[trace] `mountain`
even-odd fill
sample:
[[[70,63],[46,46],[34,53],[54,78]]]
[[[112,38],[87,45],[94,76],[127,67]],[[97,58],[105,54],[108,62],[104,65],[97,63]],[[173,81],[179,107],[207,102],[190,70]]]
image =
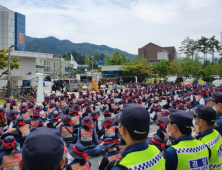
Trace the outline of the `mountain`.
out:
[[[129,58],[130,58],[137,55],[127,53],[127,52],[114,48],[109,47],[105,45],[98,45],[87,43],[74,43],[68,40],[60,40],[52,36],[44,38],[35,38],[28,36],[26,36],[26,47],[25,51],[36,52],[48,53],[55,54],[63,54],[72,52],[74,50],[79,53],[83,55],[92,55],[104,53],[106,57],[107,56],[111,56],[113,53],[114,52],[118,51],[121,53],[125,53],[126,57]]]

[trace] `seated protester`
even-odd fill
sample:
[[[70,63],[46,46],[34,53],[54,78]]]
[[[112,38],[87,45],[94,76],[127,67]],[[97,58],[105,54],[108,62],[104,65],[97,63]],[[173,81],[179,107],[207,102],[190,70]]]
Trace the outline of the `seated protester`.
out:
[[[25,122],[24,118],[21,116],[20,116],[16,119],[16,123],[15,128],[8,128],[8,133],[10,133],[14,136],[16,141],[20,144],[20,148],[22,148],[24,141],[27,136],[30,132],[30,128],[29,127]]]
[[[4,103],[3,108],[5,108],[7,110],[11,109],[10,108],[11,103],[11,99],[9,98],[5,98],[5,102],[7,103]]]
[[[28,102],[27,105],[29,113],[30,111],[30,115],[31,117],[34,111],[34,104],[32,102]]]
[[[165,146],[165,143],[164,145],[163,141],[159,136],[155,135],[152,137],[148,137],[147,140],[148,144],[156,146],[161,152],[162,152],[162,151]]]
[[[75,109],[74,108],[74,104],[73,101],[70,101],[68,105],[68,109],[67,107],[64,112],[65,115],[69,115],[71,110]]]
[[[105,109],[103,113],[105,118],[107,117],[111,117],[112,115],[109,111],[109,109]]]
[[[119,107],[118,107],[114,110],[115,118],[115,124],[117,127],[120,121],[120,115],[122,112],[121,108]]]
[[[21,160],[22,156],[22,151],[17,148],[18,146],[18,144],[13,136],[6,136],[3,141],[3,145],[2,143],[1,148],[2,152],[0,154],[0,160],[1,168],[4,169],[19,169],[19,161]]]
[[[18,105],[15,99],[12,99],[11,101],[10,110],[13,110],[18,111],[19,109]]]
[[[98,135],[98,139],[104,134],[104,130],[102,130],[101,122],[98,120],[98,113],[95,111],[94,110],[91,114],[91,117],[93,121],[92,128],[93,126],[94,130],[95,128]]]
[[[24,97],[22,97],[21,104],[22,106],[22,104],[27,105],[27,99]]]
[[[62,121],[63,125],[62,123],[59,128],[63,138],[65,142],[69,144],[70,143],[75,143],[76,139],[76,137],[74,135],[74,127],[72,122],[71,119],[70,115],[66,115],[59,121]]]
[[[163,106],[164,109],[169,109],[170,107],[170,98],[168,96],[166,99],[166,104],[164,105]]]
[[[97,115],[100,116],[100,107],[97,100],[94,100],[93,103],[94,104],[93,109],[95,111],[99,114]]]
[[[114,99],[110,99],[109,107],[109,111],[112,112],[114,112],[114,110],[116,107],[115,100]]]
[[[29,123],[30,118],[30,114],[28,110],[27,105],[23,104],[22,104],[20,108],[20,114],[24,119],[27,124]]]
[[[69,114],[71,117],[71,119],[75,129],[74,132],[76,135],[78,132],[78,128],[80,127],[81,119],[79,115],[77,110],[73,109],[72,111],[71,109]]]
[[[60,118],[59,114],[57,110],[54,110],[50,120],[49,123],[48,125],[47,123],[47,127],[55,128],[60,124],[59,120]]]
[[[98,145],[98,139],[97,134],[95,129],[91,127],[93,123],[93,120],[88,116],[87,116],[83,118],[81,123],[82,127],[79,128],[78,137],[78,143],[81,143],[85,148],[85,153],[86,153],[90,156],[94,156],[99,154],[101,152],[101,148]]]
[[[102,160],[99,166],[99,170],[104,170],[111,161],[115,160],[119,160],[121,157],[121,152],[116,150],[118,145],[118,141],[114,140],[111,138],[107,138],[105,139],[104,140],[103,145],[100,145],[101,149],[105,149],[107,153],[108,154],[104,155]]]
[[[159,113],[161,113],[161,117],[162,115],[161,107],[158,106],[160,105],[155,105],[157,104],[153,105],[153,106],[152,110],[151,108],[152,112],[150,112],[150,115],[151,123],[156,123],[157,118],[159,117]]]
[[[180,110],[185,110],[184,105],[181,103],[177,105],[177,109]]]
[[[84,109],[84,111],[82,113],[82,118],[84,118],[86,116],[90,116],[93,110],[90,106],[86,106]]]
[[[30,99],[31,104],[32,103],[34,109],[36,107],[35,100],[34,99]]]
[[[45,111],[48,111],[49,107],[49,99],[50,99],[47,95],[42,103],[44,112]]]
[[[31,133],[28,135],[24,143],[23,148],[22,159],[19,164],[19,166],[20,170],[24,169],[27,170],[58,170],[63,169],[65,162],[65,158],[63,157],[64,149],[64,144],[63,139],[61,135],[58,131],[59,130],[48,128],[42,127],[36,129]]]
[[[34,112],[32,118],[31,117],[29,123],[30,121],[30,125],[31,129],[38,128],[39,127],[43,127],[43,124],[44,122],[40,116],[40,113],[38,112]]]
[[[121,139],[120,138],[120,136],[118,132],[118,128],[115,126],[115,122],[114,118],[110,117],[107,117],[105,120],[104,125],[105,133],[103,139],[104,140],[106,138],[111,138],[115,140]]]
[[[4,127],[7,126],[7,121],[6,112],[4,108],[2,107],[0,107],[0,127]]]
[[[59,109],[56,109],[55,104],[56,103],[50,103],[49,106],[47,117],[47,118],[49,121],[51,117],[54,110],[57,110]]]
[[[143,102],[142,104],[142,99],[139,98],[137,101],[137,104],[143,107],[144,107]]]
[[[167,122],[167,134],[175,139],[170,147],[167,148],[164,153],[164,156],[166,160],[166,170],[171,170],[192,169],[208,169],[209,167],[209,151],[208,149],[203,142],[196,140],[195,141],[191,135],[192,131],[191,126],[193,126],[192,123],[193,117],[188,113],[181,110],[173,110],[175,111],[171,112],[169,116],[161,117],[160,120],[164,122]],[[201,162],[201,164],[197,163],[198,164],[194,164],[194,162]]]
[[[84,154],[85,147],[81,144],[79,143],[74,144],[76,145],[71,144],[69,145],[68,150],[69,154],[75,159],[72,161],[67,165],[66,170],[75,170],[79,169],[90,170],[91,164],[87,159],[88,159],[88,156],[85,152]]]
[[[17,111],[12,110],[8,112],[7,115],[7,124],[9,128],[13,128],[15,126],[16,122],[17,114],[18,116],[18,111]]]

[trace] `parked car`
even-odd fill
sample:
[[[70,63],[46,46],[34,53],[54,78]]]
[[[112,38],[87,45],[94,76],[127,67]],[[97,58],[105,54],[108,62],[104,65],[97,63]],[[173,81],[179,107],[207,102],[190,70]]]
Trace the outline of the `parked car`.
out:
[[[213,77],[215,79],[220,79],[220,76],[218,75],[210,75],[210,77]]]
[[[168,83],[179,83],[183,82],[183,78],[178,76],[173,76],[175,77],[168,77],[167,81],[165,82]]]
[[[190,85],[194,83],[195,84],[198,82],[196,78],[188,78],[183,82],[181,82],[181,85],[185,85],[190,84]]]
[[[61,80],[57,80],[55,84],[56,84],[56,88],[57,90],[61,90],[61,89],[63,82],[65,82],[66,88],[68,92],[78,91],[79,89],[79,83],[78,79],[59,79]]]
[[[214,80],[212,83],[212,85],[215,85],[215,87],[222,85],[222,79],[218,79],[220,80]]]

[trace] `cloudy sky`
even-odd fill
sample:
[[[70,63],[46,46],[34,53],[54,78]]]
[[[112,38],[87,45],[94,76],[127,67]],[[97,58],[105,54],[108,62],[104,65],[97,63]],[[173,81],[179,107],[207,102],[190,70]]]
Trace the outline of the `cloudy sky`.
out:
[[[193,39],[197,39],[202,36],[211,37],[214,35],[219,39],[222,31],[222,0],[61,0],[1,0],[0,5],[4,6],[12,10],[26,15],[26,35],[41,38],[50,36],[54,36],[62,40],[67,39],[75,43],[87,42],[99,45],[106,45],[126,51],[137,55],[138,49],[151,42],[161,46],[174,46],[178,49],[183,39],[187,36]]]

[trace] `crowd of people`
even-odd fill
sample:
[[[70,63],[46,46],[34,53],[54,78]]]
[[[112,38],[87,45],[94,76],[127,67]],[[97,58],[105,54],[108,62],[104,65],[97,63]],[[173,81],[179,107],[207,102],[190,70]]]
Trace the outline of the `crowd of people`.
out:
[[[59,96],[53,93],[45,97],[41,105],[32,100],[28,101],[23,97],[20,104],[13,99],[6,98],[4,106],[0,108],[0,159],[1,169],[40,170],[54,170],[65,169],[69,170],[86,169],[90,169],[91,165],[89,157],[104,155],[102,160],[98,161],[98,169],[129,170],[151,169],[156,170],[203,170],[214,169],[218,170],[222,169],[222,87],[199,85],[159,84],[144,84],[141,88],[115,89],[110,91],[100,90],[96,92],[85,92],[79,91],[78,95],[74,93],[69,94],[65,93]],[[153,135],[149,136],[150,125],[159,127]],[[73,157],[73,161],[68,161],[68,154]]]

